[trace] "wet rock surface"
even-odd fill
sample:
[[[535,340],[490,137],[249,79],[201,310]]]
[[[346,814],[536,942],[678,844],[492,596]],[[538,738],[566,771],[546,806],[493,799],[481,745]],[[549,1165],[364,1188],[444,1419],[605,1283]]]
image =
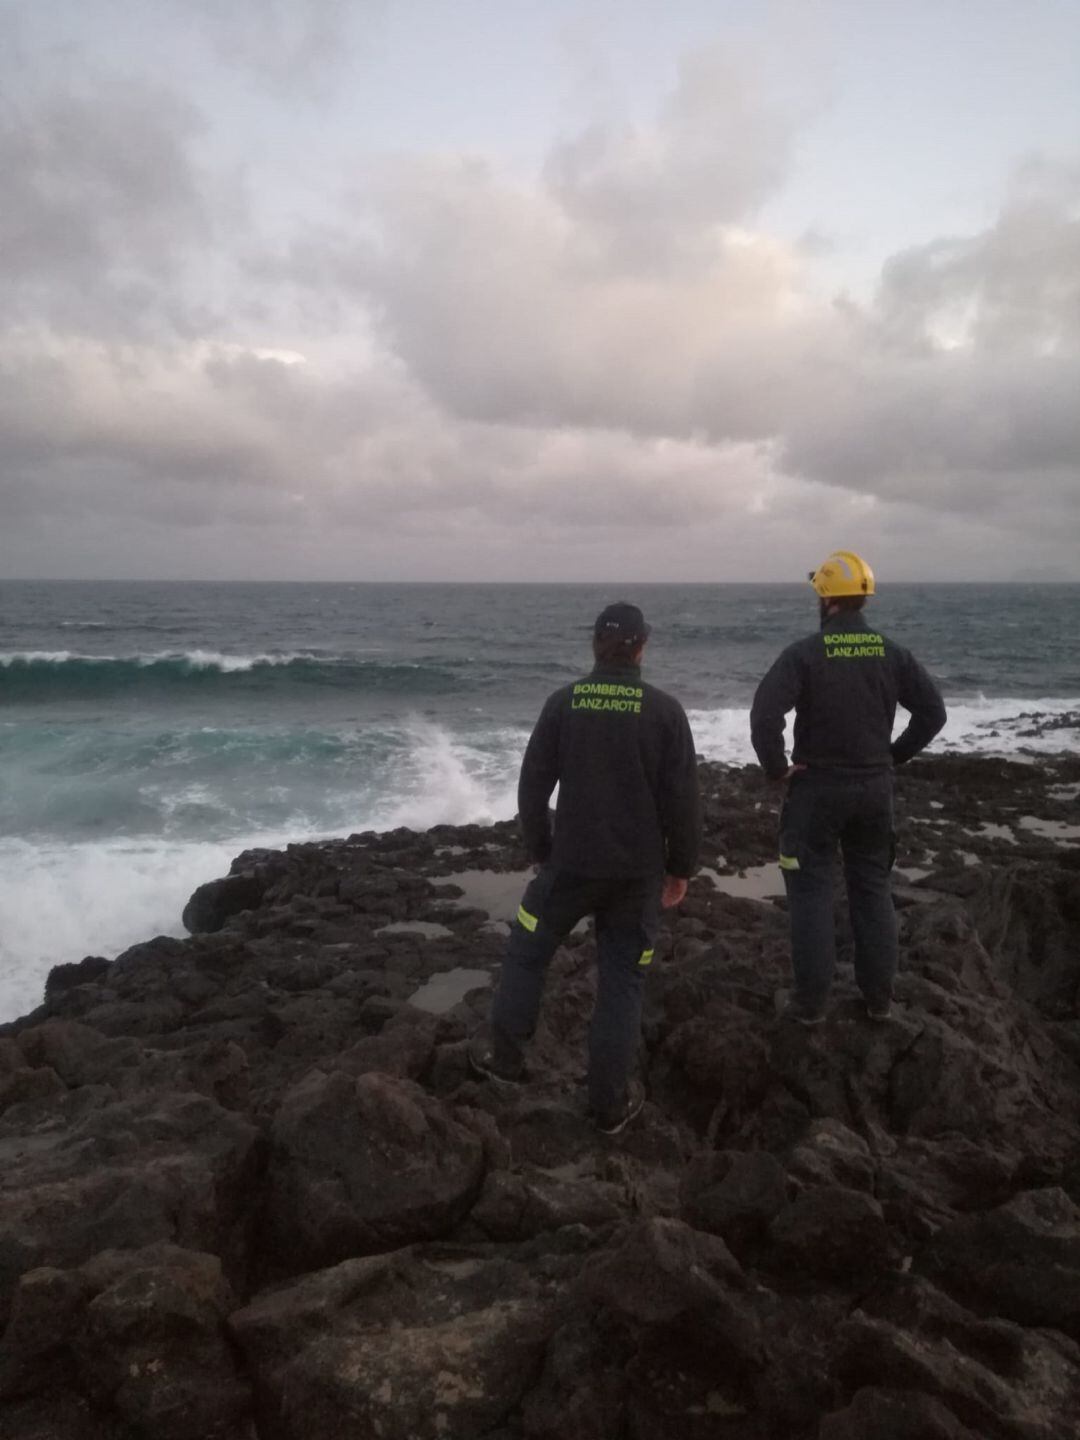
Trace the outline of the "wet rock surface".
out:
[[[444,827],[250,852],[193,897],[185,913],[191,938],[150,940],[119,957],[57,967],[38,1011],[0,1029],[0,1435],[98,1440],[382,1436],[389,1440],[595,1440],[781,1440],[1056,1440],[1075,1433],[1080,1406],[1080,886],[1080,759],[1017,761],[947,757],[917,760],[898,775],[898,906],[903,954],[894,1019],[870,1025],[854,988],[840,890],[839,971],[826,1025],[811,1033],[777,1019],[788,979],[786,909],[756,878],[775,857],[776,802],[754,770],[704,765],[707,867],[660,935],[647,993],[641,1064],[649,1099],[637,1124],[612,1140],[595,1135],[583,1110],[585,1036],[594,990],[592,935],[575,933],[554,960],[527,1087],[505,1095],[468,1074],[466,1041],[483,1023],[525,866],[513,825]]]

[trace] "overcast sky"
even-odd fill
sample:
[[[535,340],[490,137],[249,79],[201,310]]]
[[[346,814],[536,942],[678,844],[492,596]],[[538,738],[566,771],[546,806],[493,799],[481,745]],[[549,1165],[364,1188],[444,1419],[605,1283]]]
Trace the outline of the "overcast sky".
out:
[[[703,580],[800,578],[835,546],[863,550],[882,579],[1080,579],[1080,4],[1064,0],[406,0],[0,0],[0,576],[357,579]]]

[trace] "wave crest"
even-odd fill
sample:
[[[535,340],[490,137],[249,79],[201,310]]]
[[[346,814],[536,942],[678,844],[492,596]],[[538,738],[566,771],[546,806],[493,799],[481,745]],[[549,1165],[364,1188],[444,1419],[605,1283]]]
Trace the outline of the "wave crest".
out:
[[[458,688],[457,677],[448,666],[424,662],[384,662],[297,652],[240,655],[199,649],[134,656],[97,656],[64,651],[40,651],[0,654],[0,700],[62,699],[107,695],[131,691],[236,690],[283,690],[309,686],[340,689],[379,690],[408,694],[443,693]]]

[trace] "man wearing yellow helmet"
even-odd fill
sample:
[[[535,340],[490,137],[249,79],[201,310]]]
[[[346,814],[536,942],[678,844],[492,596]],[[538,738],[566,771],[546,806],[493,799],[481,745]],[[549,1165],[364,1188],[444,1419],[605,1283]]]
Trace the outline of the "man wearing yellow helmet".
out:
[[[819,598],[820,630],[786,647],[758,686],[751,712],[751,742],[769,780],[788,783],[780,818],[780,863],[789,900],[794,991],[786,1016],[807,1026],[822,1023],[834,969],[833,868],[838,844],[842,854],[855,947],[855,974],[871,1020],[888,1019],[898,956],[897,929],[889,878],[894,851],[892,769],[921,751],[943,727],[947,712],[936,684],[909,652],[868,625],[862,609],[876,588],[870,566],[853,551],[836,551],[809,577]],[[784,748],[785,715],[795,709],[791,765]],[[897,705],[909,711],[910,722],[894,742],[892,732]]]

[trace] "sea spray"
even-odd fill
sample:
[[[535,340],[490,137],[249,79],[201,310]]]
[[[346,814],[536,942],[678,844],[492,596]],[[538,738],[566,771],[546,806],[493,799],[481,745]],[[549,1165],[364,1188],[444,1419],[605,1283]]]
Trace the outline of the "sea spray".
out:
[[[109,955],[155,931],[179,933],[179,913],[190,891],[248,846],[376,829],[509,818],[516,808],[516,775],[529,730],[550,690],[588,671],[591,620],[604,604],[623,595],[642,604],[653,627],[645,677],[680,697],[689,711],[699,754],[734,764],[751,761],[746,715],[755,684],[785,644],[816,624],[812,593],[804,586],[704,586],[262,585],[0,582],[0,1003],[10,1013],[36,1001],[48,966],[96,951]],[[1080,667],[1080,587],[885,586],[874,602],[874,624],[912,648],[944,684],[951,720],[934,747],[1015,754],[1076,748]],[[1039,728],[1033,714],[1048,716],[1054,728]]]

